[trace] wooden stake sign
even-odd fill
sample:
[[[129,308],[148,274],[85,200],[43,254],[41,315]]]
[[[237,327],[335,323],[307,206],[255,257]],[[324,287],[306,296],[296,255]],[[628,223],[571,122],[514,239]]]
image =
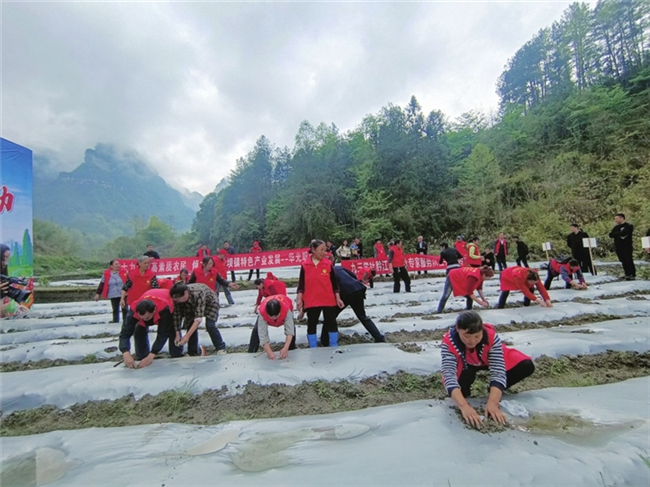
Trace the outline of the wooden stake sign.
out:
[[[590,259],[591,259],[594,275],[597,275],[597,270],[595,264],[593,260],[592,252],[591,248],[597,248],[597,239],[595,238],[583,238],[583,247],[589,249]]]
[[[546,253],[547,261],[550,261],[549,252],[552,248],[552,243],[550,242],[546,242],[542,244],[542,248]]]

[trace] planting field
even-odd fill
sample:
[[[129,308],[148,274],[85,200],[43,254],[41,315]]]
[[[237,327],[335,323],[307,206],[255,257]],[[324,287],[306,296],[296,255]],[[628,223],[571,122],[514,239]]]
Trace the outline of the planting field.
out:
[[[234,292],[235,305],[220,309],[219,323],[229,354],[217,357],[203,327],[197,332],[208,353],[205,357],[166,358],[164,354],[148,368],[131,370],[119,363],[118,338],[120,325],[111,323],[109,302],[36,304],[29,319],[3,320],[0,326],[1,486],[54,485],[67,486],[324,485],[511,486],[548,485],[595,486],[650,485],[650,281],[621,281],[606,268],[596,277],[587,275],[588,291],[565,290],[557,281],[550,292],[554,308],[522,307],[520,293],[511,293],[507,308],[480,310],[483,321],[493,324],[506,343],[533,357],[537,372],[505,394],[501,405],[510,422],[504,428],[488,420],[479,431],[466,427],[440,383],[440,339],[464,306],[464,299],[450,299],[445,313],[435,314],[445,279],[439,275],[413,280],[412,293],[392,294],[392,283],[378,283],[367,293],[366,310],[388,341],[374,344],[349,308],[339,316],[340,347],[306,349],[306,323],[297,324],[297,349],[285,360],[268,361],[265,353],[245,353],[254,319],[255,290]],[[488,376],[479,374],[471,404],[480,409],[484,403]],[[498,277],[483,285],[490,304],[497,304]],[[278,349],[283,338],[281,329],[271,329],[271,338]]]

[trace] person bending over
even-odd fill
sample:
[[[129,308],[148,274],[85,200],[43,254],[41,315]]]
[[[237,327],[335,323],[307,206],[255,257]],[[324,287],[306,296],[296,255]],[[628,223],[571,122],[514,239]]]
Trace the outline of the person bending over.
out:
[[[295,328],[293,316],[293,301],[285,294],[268,296],[260,305],[258,317],[252,333],[251,340],[248,351],[250,353],[257,353],[260,344],[261,344],[269,359],[274,361],[277,357],[270,347],[268,326],[277,327],[283,326],[286,338],[285,343],[279,354],[280,359],[284,359],[288,357],[288,351],[296,349],[295,342]],[[257,337],[257,343],[253,347],[253,334]]]
[[[483,307],[488,307],[489,304],[485,298],[482,288],[484,280],[494,276],[494,271],[486,266],[481,268],[464,267],[453,269],[447,275],[442,295],[436,312],[441,314],[452,291],[455,297],[466,296],[466,309],[471,309],[474,302]],[[473,291],[477,291],[480,297],[476,297]]]
[[[479,314],[473,311],[465,311],[458,316],[455,326],[451,327],[442,340],[441,352],[442,360],[442,381],[449,395],[459,408],[465,421],[476,428],[483,424],[480,415],[465,399],[471,395],[471,387],[475,380],[477,371],[482,370],[490,370],[489,394],[485,408],[485,416],[505,425],[506,419],[499,406],[503,391],[531,375],[535,368],[531,358],[519,351],[505,346],[500,339],[493,326],[483,322]]]
[[[553,305],[546,289],[542,284],[536,269],[514,266],[516,267],[510,267],[502,271],[500,277],[500,286],[501,292],[497,306],[498,310],[504,308],[509,295],[510,291],[521,291],[524,295],[524,306],[529,306],[531,302],[538,303],[543,307],[552,307]],[[542,299],[538,299],[534,294],[534,287],[537,287]]]
[[[560,276],[563,281],[565,281],[565,287],[568,289],[572,288],[574,289],[583,290],[588,288],[581,270],[580,264],[576,259],[572,259],[565,263],[558,262],[555,258],[549,262],[546,279],[544,285],[545,289],[550,290],[554,278]],[[576,279],[573,279],[574,275]]]
[[[182,347],[175,345],[180,339],[174,328],[173,319],[174,303],[167,289],[153,289],[144,293],[139,300],[135,301],[122,326],[119,339],[119,349],[122,353],[125,365],[129,368],[143,368],[149,366],[168,340],[168,346],[171,357],[183,357]],[[153,345],[150,349],[148,334],[151,325],[157,325],[157,335]],[[140,361],[137,366],[130,350],[130,338],[134,337],[136,358]]]

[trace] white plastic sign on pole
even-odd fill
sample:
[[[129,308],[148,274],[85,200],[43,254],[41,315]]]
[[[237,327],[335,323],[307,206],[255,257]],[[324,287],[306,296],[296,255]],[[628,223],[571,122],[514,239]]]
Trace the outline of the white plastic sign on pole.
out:
[[[542,244],[542,248],[544,251],[548,251],[552,249],[552,243],[550,242],[546,242]]]
[[[650,237],[643,237],[641,238],[642,244],[642,248],[646,249],[650,249]]]
[[[597,275],[597,272],[596,267],[593,260],[592,249],[593,248],[597,248],[597,239],[595,238],[583,238],[583,247],[587,248],[589,249],[590,259],[592,263],[592,267],[593,269],[594,275]]]

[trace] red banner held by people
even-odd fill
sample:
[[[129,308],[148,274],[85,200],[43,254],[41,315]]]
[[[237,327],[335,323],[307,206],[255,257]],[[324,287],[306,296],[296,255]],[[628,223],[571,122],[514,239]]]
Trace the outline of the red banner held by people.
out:
[[[446,263],[439,264],[439,256],[418,254],[408,254],[404,256],[406,266],[408,271],[441,270],[446,269]],[[392,272],[387,259],[373,259],[367,259],[345,260],[341,262],[342,266],[355,272],[358,268],[367,266],[376,270],[377,274],[384,274]]]

